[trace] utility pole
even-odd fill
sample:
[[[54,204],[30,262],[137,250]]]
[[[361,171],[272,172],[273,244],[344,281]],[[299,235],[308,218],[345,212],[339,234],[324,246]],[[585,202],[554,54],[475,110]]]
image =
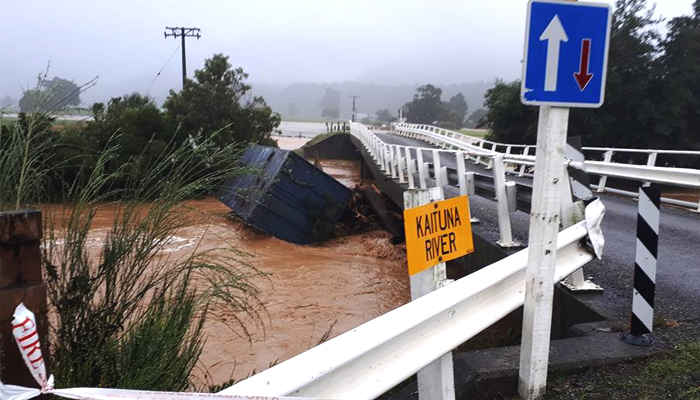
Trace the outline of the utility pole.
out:
[[[352,122],[356,122],[356,99],[360,97],[355,95],[354,95],[352,96],[348,96],[353,99],[352,112],[352,116],[351,120]]]
[[[164,32],[165,38],[170,37],[175,37],[173,38],[181,37],[182,63],[182,78],[183,88],[184,88],[186,77],[186,60],[185,37],[196,37],[198,40],[201,36],[199,28],[173,27],[166,27],[165,30],[170,30],[170,33]]]

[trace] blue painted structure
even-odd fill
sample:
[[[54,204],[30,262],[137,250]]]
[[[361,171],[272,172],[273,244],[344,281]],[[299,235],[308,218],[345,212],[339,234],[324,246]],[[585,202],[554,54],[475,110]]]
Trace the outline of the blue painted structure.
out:
[[[612,11],[608,3],[577,2],[558,0],[530,0],[528,8],[521,93],[523,103],[529,105],[596,108],[603,105]],[[545,78],[547,66],[548,47],[553,45],[560,46],[558,61],[558,77],[555,91],[545,90]],[[560,43],[551,43],[546,38],[545,33],[555,18],[559,19],[564,35]],[[580,71],[584,39],[589,42],[589,57],[587,61],[587,71]],[[586,72],[592,75],[590,81],[581,89],[573,75],[580,72]]]
[[[242,162],[252,168],[249,173],[227,179],[219,199],[231,208],[235,214],[251,225],[269,234],[289,242],[304,244],[311,243],[331,232],[352,197],[352,192],[339,182],[293,152],[265,146],[253,146],[246,151],[242,157]]]

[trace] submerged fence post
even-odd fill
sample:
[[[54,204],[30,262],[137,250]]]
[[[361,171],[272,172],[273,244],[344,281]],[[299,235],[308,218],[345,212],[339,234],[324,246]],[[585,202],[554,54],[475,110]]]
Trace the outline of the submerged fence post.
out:
[[[40,240],[42,236],[42,213],[36,210],[21,210],[0,213],[0,379],[3,383],[31,387],[36,387],[36,382],[25,364],[12,334],[12,321],[15,308],[21,303],[34,312],[37,322],[42,354],[48,355],[47,289],[42,277]]]
[[[660,187],[640,187],[639,194],[637,229],[633,292],[633,301],[629,333],[620,334],[620,340],[626,343],[641,346],[648,346],[654,343],[650,335],[653,329],[653,320],[658,248],[658,242],[660,211]]]

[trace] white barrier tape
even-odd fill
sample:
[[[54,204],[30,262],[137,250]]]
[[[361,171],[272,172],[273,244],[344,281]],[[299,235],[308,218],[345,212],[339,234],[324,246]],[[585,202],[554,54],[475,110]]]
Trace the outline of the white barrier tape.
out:
[[[605,212],[605,207],[600,199],[596,199],[586,206],[585,211],[585,218],[588,235],[590,241],[597,258],[600,259],[602,258],[605,241],[602,230],[601,225]]]
[[[81,400],[186,400],[209,399],[251,400],[324,400],[304,397],[278,397],[239,395],[208,393],[166,392],[120,389],[94,388],[77,388],[53,389],[53,375],[47,378],[45,365],[40,347],[40,341],[34,314],[22,304],[17,307],[13,316],[13,333],[25,363],[42,389],[31,388],[13,385],[6,385],[0,382],[0,400],[28,400],[43,394],[51,394],[62,397]]]
[[[12,323],[12,332],[24,361],[33,376],[39,385],[43,388],[47,388],[48,379],[45,364],[40,346],[40,340],[36,324],[36,320],[34,314],[21,303],[14,311]]]
[[[51,394],[62,397],[81,400],[192,400],[205,399],[250,400],[322,400],[303,397],[277,397],[255,396],[232,395],[209,393],[171,392],[164,392],[118,389],[90,388],[50,389],[42,391],[42,390],[11,385],[5,385],[0,382],[0,399],[5,400],[28,400],[43,394]]]

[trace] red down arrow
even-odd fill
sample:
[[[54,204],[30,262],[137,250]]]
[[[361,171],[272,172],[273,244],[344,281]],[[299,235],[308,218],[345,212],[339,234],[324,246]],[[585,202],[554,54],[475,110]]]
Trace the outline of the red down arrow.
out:
[[[592,78],[594,74],[588,72],[590,59],[590,51],[591,39],[583,39],[582,42],[581,53],[580,66],[579,71],[573,74],[576,81],[580,90],[583,91],[586,87]]]

